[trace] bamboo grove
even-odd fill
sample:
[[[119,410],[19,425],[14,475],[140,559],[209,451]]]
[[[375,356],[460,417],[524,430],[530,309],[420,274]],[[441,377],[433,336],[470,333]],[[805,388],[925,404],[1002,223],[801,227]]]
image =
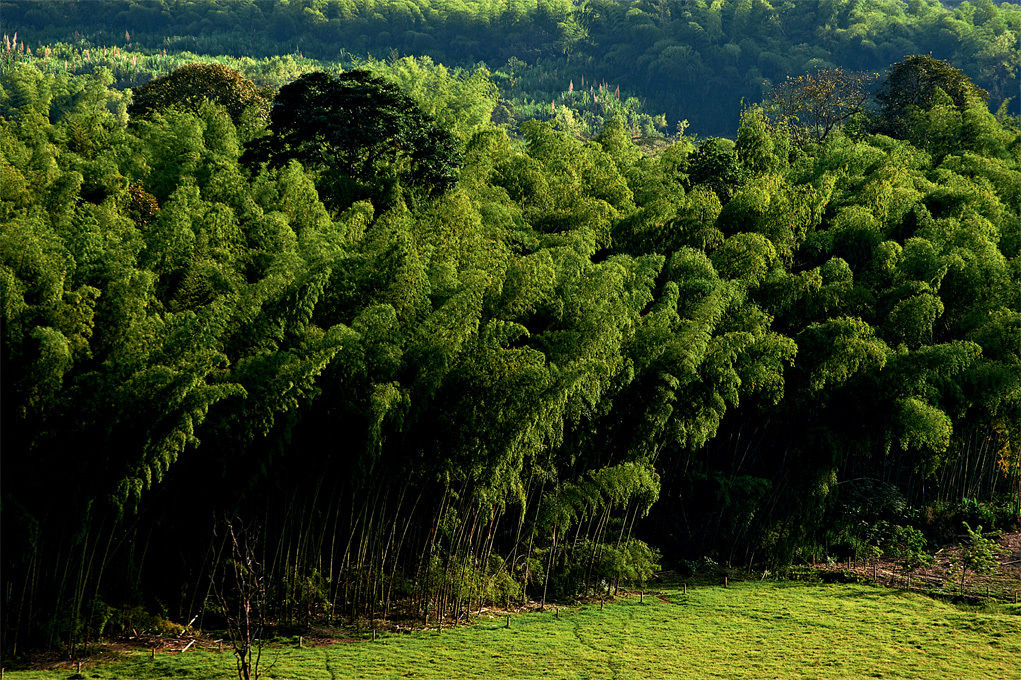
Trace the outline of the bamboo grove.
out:
[[[190,97],[197,86],[117,90],[107,69],[76,76],[8,59],[0,83],[0,275],[3,315],[3,625],[6,648],[77,643],[153,619],[214,627],[219,618],[210,578],[227,557],[223,521],[246,526],[264,573],[273,622],[299,628],[324,619],[457,621],[485,603],[599,596],[647,579],[666,557],[777,565],[885,539],[843,518],[861,498],[891,526],[926,525],[920,510],[965,497],[1021,503],[1021,133],[1016,117],[990,113],[982,92],[952,68],[927,86],[925,106],[900,106],[892,90],[818,144],[756,107],[745,108],[736,140],[679,137],[654,156],[640,152],[625,126],[611,120],[596,137],[580,140],[535,120],[510,131],[492,123],[497,91],[474,75],[418,63],[437,86],[402,89],[410,71],[305,75],[276,92],[260,90],[221,65],[198,72],[223,86],[214,97]]]
[[[790,0],[772,3],[766,0],[397,0],[96,0],[82,3],[59,0],[3,0],[8,34],[17,30],[33,45],[73,39],[82,47],[130,46],[151,52],[188,50],[199,54],[268,57],[291,53],[326,60],[351,57],[427,56],[449,67],[472,67],[482,63],[499,74],[514,108],[542,114],[573,83],[578,93],[605,82],[628,98],[645,101],[653,114],[666,113],[671,131],[678,120],[687,119],[699,133],[732,136],[737,128],[741,101],[756,102],[786,77],[825,67],[878,72],[909,54],[927,54],[950,61],[990,93],[993,110],[1017,93],[1021,12],[1017,3],[988,0]],[[1012,99],[1012,113],[1021,113],[1018,100]]]

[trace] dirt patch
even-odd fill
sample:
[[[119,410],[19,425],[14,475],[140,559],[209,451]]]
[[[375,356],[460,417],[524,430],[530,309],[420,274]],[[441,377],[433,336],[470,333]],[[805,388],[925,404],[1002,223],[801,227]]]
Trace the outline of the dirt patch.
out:
[[[923,590],[935,590],[949,593],[960,592],[960,573],[956,570],[955,563],[961,552],[960,545],[940,549],[934,556],[936,561],[931,567],[908,574],[894,561],[883,559],[873,562],[856,561],[814,565],[817,569],[833,571],[849,571],[865,579],[872,579],[885,585]],[[1009,551],[999,556],[999,566],[995,572],[988,574],[975,574],[970,572],[966,575],[965,595],[1014,602],[1015,592],[1021,595],[1021,531],[1001,534],[997,542]]]

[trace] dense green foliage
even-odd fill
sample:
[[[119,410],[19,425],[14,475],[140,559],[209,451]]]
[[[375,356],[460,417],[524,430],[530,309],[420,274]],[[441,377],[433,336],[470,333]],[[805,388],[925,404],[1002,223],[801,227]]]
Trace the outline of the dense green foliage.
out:
[[[877,73],[910,54],[927,54],[952,62],[991,94],[993,108],[1017,93],[1021,12],[1017,3],[969,0],[951,10],[936,0],[795,0],[772,4],[764,0],[549,0],[438,2],[427,0],[250,0],[246,2],[171,0],[97,0],[80,4],[55,0],[3,0],[6,32],[18,31],[32,43],[66,41],[81,35],[97,46],[136,44],[149,49],[191,50],[199,53],[262,56],[301,53],[321,59],[335,59],[344,52],[358,56],[427,55],[447,65],[473,66],[481,61],[505,73],[508,98],[528,100],[546,109],[573,82],[578,92],[607,81],[647,100],[653,113],[666,112],[671,120],[688,119],[700,134],[732,135],[737,126],[739,100],[757,101],[787,76],[832,66]]]
[[[934,531],[921,512],[965,496],[1021,498],[1021,130],[1015,117],[991,114],[984,99],[935,89],[899,108],[889,96],[881,118],[858,117],[817,144],[793,138],[756,106],[745,110],[736,140],[679,138],[660,154],[642,154],[624,123],[613,119],[591,140],[579,140],[539,120],[522,123],[518,139],[489,121],[498,101],[482,76],[403,59],[366,74],[306,75],[280,90],[267,126],[256,109],[235,116],[226,100],[165,102],[135,117],[107,68],[78,76],[37,60],[5,62],[0,83],[0,291],[3,314],[3,451],[3,509],[4,644],[68,641],[95,635],[136,604],[176,620],[218,616],[209,601],[209,573],[224,556],[215,529],[225,515],[258,523],[274,621],[299,626],[343,616],[459,616],[481,601],[604,593],[652,574],[661,555],[782,563],[812,554],[849,554],[874,545],[921,553],[908,527]],[[893,113],[905,126],[897,138],[876,133]],[[358,192],[337,192],[339,179],[357,180]]]
[[[401,187],[425,195],[441,193],[454,185],[460,160],[454,137],[440,126],[395,85],[363,71],[350,71],[335,78],[322,72],[308,74],[281,88],[276,97],[268,125],[269,134],[251,143],[241,162],[254,169],[264,163],[279,170],[296,160],[313,173],[320,196],[326,205],[336,210],[344,209],[360,198],[375,198],[374,202],[385,207],[397,199],[390,195]]]
[[[242,124],[247,113],[264,121],[274,94],[269,88],[261,90],[235,70],[220,64],[208,64],[194,63],[181,67],[166,75],[153,78],[132,90],[132,102],[128,112],[132,117],[143,118],[155,112],[161,112],[173,106],[190,108],[196,111],[204,101],[215,102],[225,107],[235,124]]]
[[[661,139],[667,125],[665,115],[650,116],[635,96],[620,96],[620,87],[612,88],[606,83],[591,85],[591,89],[574,88],[571,80],[541,103],[529,97],[539,70],[512,59],[502,71],[492,73],[482,66],[449,69],[426,58],[407,57],[382,61],[348,58],[337,61],[320,61],[294,55],[261,58],[199,55],[189,52],[147,52],[115,47],[99,49],[61,43],[32,49],[21,41],[5,54],[6,61],[30,63],[49,73],[92,74],[103,68],[110,72],[115,89],[133,88],[135,97],[147,83],[179,73],[183,67],[197,64],[227,66],[250,78],[259,89],[278,89],[306,73],[324,71],[337,75],[348,69],[367,70],[396,82],[429,114],[437,118],[441,126],[462,138],[478,127],[493,122],[514,129],[522,121],[534,119],[549,121],[556,129],[586,138],[598,132],[609,119],[618,119],[634,134]],[[215,86],[227,93],[232,84],[221,79]],[[158,91],[173,91],[166,79]],[[188,83],[188,78],[174,77],[177,83]],[[205,83],[207,93],[213,84]]]

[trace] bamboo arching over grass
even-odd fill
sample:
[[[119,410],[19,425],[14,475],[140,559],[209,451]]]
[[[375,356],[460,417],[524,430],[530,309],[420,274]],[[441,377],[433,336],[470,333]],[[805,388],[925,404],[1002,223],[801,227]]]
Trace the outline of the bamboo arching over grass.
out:
[[[932,109],[904,113],[903,139],[874,133],[865,119],[796,151],[785,128],[749,111],[737,140],[679,138],[658,154],[643,154],[619,119],[584,143],[542,121],[522,122],[518,140],[491,124],[492,89],[470,75],[402,60],[388,85],[367,76],[305,76],[274,108],[288,124],[248,130],[215,101],[174,107],[140,120],[116,113],[126,98],[104,71],[60,76],[19,57],[3,65],[2,139],[5,155],[0,264],[4,342],[4,471],[19,483],[4,487],[3,618],[6,645],[66,646],[77,657],[98,635],[130,627],[143,604],[164,603],[152,627],[219,623],[206,595],[210,573],[225,568],[229,551],[203,518],[233,516],[261,526],[260,555],[273,622],[305,633],[318,623],[345,623],[368,635],[402,617],[457,627],[489,603],[606,599],[646,580],[663,560],[717,562],[783,568],[810,553],[859,560],[876,541],[887,549],[930,504],[934,523],[970,513],[1004,521],[992,495],[1015,488],[1017,331],[1017,126],[974,99],[932,96]],[[435,95],[465,92],[472,122],[436,138],[438,121],[457,119]],[[386,129],[339,139],[360,116],[330,117],[335,97]],[[444,89],[397,96],[413,67]],[[415,144],[367,162],[407,126]],[[316,129],[334,142],[317,148]]]

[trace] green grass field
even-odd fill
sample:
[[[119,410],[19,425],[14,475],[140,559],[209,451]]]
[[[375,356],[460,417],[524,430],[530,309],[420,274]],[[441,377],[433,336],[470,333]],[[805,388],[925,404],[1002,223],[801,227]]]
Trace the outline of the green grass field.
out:
[[[600,611],[599,607],[561,608],[558,620],[551,610],[512,616],[509,630],[503,617],[482,617],[471,627],[385,636],[375,641],[343,643],[321,648],[271,647],[264,651],[263,677],[279,680],[357,678],[755,678],[1021,678],[1021,606],[1001,605],[979,610],[963,608],[917,594],[860,585],[812,585],[745,582],[727,588],[663,589],[660,597],[646,594],[644,604],[635,599],[622,599]],[[131,653],[113,662],[83,667],[80,678],[230,678],[233,674],[232,655],[190,651],[184,654]],[[73,677],[68,669],[8,672],[6,678],[29,680]]]

